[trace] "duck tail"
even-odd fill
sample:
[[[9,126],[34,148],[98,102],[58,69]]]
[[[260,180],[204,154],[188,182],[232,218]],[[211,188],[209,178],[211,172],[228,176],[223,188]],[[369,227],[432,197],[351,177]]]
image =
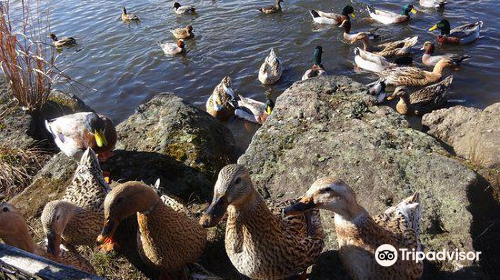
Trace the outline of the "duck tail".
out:
[[[417,44],[418,40],[418,36],[413,36],[415,37],[409,37],[404,40],[405,42],[403,48],[410,48]]]
[[[317,11],[313,10],[310,10],[309,12],[313,18],[315,18],[320,17],[320,16]]]
[[[417,192],[409,197],[405,199],[400,203],[396,207],[396,211],[402,215],[403,215],[408,225],[415,233],[416,238],[418,243],[418,238],[420,234],[420,220],[421,216],[422,208],[419,197],[419,193]]]
[[[458,65],[462,62],[471,58],[471,56],[469,55],[455,55],[451,57],[450,58],[451,62],[456,65]]]
[[[50,123],[48,120],[45,120],[45,127],[48,132],[54,137],[55,137],[55,134],[51,128]]]
[[[453,80],[453,76],[451,75],[450,75],[441,82],[443,86],[447,86],[446,87],[450,86]]]

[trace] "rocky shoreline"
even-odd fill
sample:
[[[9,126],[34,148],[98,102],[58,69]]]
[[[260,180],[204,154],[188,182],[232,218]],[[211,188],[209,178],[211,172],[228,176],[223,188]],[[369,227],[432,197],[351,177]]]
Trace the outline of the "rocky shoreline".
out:
[[[254,136],[249,147],[240,158],[236,158],[234,139],[229,129],[206,113],[170,93],[160,94],[137,108],[135,113],[117,126],[119,139],[114,156],[101,167],[110,172],[114,183],[137,179],[151,185],[160,177],[162,193],[176,196],[189,205],[193,215],[198,216],[210,200],[218,171],[227,164],[237,162],[251,170],[254,185],[270,203],[300,196],[317,178],[334,175],[343,179],[356,190],[360,204],[373,214],[377,214],[416,191],[420,193],[423,206],[421,239],[426,250],[454,249],[483,252],[480,264],[467,262],[440,262],[426,263],[423,279],[485,279],[499,274],[500,247],[493,242],[500,233],[499,207],[500,189],[500,131],[498,127],[500,106],[495,104],[483,110],[461,107],[438,110],[423,117],[423,125],[429,129],[428,134],[412,129],[406,119],[389,107],[375,104],[375,99],[365,93],[367,88],[346,77],[329,76],[295,83],[278,98],[273,113]],[[39,171],[33,170],[26,177],[25,189],[13,197],[0,198],[17,206],[32,223],[32,228],[39,227],[37,221],[44,204],[62,195],[76,167],[74,161],[60,153],[41,161]],[[5,82],[1,82],[0,105],[0,139],[5,147],[27,149],[47,144],[30,137],[30,117],[6,97],[7,87]],[[346,279],[336,253],[337,245],[332,219],[326,212],[322,214],[327,235],[325,252],[312,271],[313,279]],[[221,227],[210,232],[211,242],[201,263],[209,270],[228,279],[238,279],[225,255]],[[46,116],[51,118],[70,113],[92,110],[77,98],[55,92],[46,106]],[[107,271],[102,276],[114,279]]]

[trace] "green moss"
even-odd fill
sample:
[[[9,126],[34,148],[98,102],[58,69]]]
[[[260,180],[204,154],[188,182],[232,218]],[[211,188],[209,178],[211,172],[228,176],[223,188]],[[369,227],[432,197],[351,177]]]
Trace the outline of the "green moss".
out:
[[[71,110],[75,110],[77,106],[77,105],[72,99],[59,96],[50,95],[48,99],[48,101],[51,101],[60,105],[60,106],[64,106],[73,109]]]

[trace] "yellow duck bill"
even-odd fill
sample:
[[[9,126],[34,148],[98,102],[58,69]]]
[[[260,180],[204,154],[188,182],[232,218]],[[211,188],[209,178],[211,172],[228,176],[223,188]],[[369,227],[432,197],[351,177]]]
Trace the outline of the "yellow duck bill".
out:
[[[98,147],[103,147],[107,146],[107,140],[105,136],[103,131],[101,130],[97,130],[94,135],[95,135],[95,137],[96,143]]]
[[[433,31],[437,29],[438,28],[437,24],[433,26],[429,29],[429,31]]]

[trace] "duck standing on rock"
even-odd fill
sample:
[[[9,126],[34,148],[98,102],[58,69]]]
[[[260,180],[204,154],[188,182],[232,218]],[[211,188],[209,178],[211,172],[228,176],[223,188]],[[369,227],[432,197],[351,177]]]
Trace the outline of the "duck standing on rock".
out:
[[[194,14],[196,13],[196,9],[192,6],[182,6],[180,3],[176,2],[175,2],[173,8],[174,6],[174,12],[177,14]]]
[[[314,183],[299,202],[285,209],[285,215],[294,215],[307,212],[313,209],[322,209],[334,212],[335,229],[339,246],[339,256],[349,275],[354,279],[415,280],[420,279],[423,272],[423,263],[412,260],[404,260],[398,259],[394,265],[388,267],[384,267],[378,264],[375,259],[375,253],[378,247],[384,244],[389,244],[398,249],[405,248],[410,251],[414,249],[421,252],[421,245],[419,240],[421,207],[418,192],[407,198],[396,206],[390,208],[383,214],[373,217],[356,201],[356,195],[352,189],[342,181],[334,178],[321,178]]]
[[[184,28],[179,28],[172,30],[171,31],[175,38],[180,39],[186,39],[194,37],[194,33],[193,32],[194,30],[192,26],[190,25],[188,25]]]
[[[319,213],[316,211],[285,218],[273,214],[269,209],[264,200],[254,188],[248,172],[242,165],[232,164],[221,169],[214,190],[214,196],[211,204],[200,219],[200,223],[205,227],[215,227],[227,212],[225,243],[226,251],[232,263],[241,274],[256,280],[280,280],[300,274],[316,261],[320,255],[324,245],[322,228]]]
[[[261,12],[265,14],[270,14],[277,13],[282,11],[281,2],[282,4],[283,0],[276,0],[276,4],[271,6],[266,7],[262,7],[258,9]]]
[[[271,49],[269,54],[260,68],[258,78],[261,83],[267,85],[276,83],[280,79],[283,72],[283,66],[281,61],[276,55],[273,48]]]
[[[46,128],[54,138],[55,143],[62,152],[68,156],[75,158],[78,162],[82,154],[90,147],[98,154],[101,161],[104,161],[113,155],[111,152],[114,148],[117,141],[117,134],[114,123],[108,117],[91,112],[82,112],[68,115],[51,120],[45,121]]]
[[[424,55],[422,57],[422,63],[427,66],[435,66],[441,59],[448,58],[453,60],[458,65],[463,61],[471,58],[471,56],[469,55],[443,54],[445,55],[433,55],[435,51],[435,46],[432,42],[428,41],[427,41],[421,49],[425,51]]]
[[[232,83],[230,77],[226,75],[222,80],[215,88],[206,103],[206,110],[209,114],[218,119],[224,121],[235,115],[235,104],[236,96],[232,88]]]
[[[341,14],[332,13],[328,13],[317,10],[310,10],[309,12],[311,15],[315,23],[322,24],[339,25],[345,20],[351,21],[350,20],[350,16],[354,18],[356,17],[354,12],[354,8],[349,5],[344,7]]]
[[[377,9],[372,8],[371,6],[367,6],[368,14],[369,12],[370,17],[376,21],[381,23],[387,25],[405,22],[410,20],[410,12],[416,14],[417,12],[412,4],[405,4],[402,9],[401,14],[398,14],[393,12]]]
[[[104,205],[104,213],[105,223],[96,241],[100,244],[108,245],[113,243],[113,237],[117,228],[121,221],[130,216],[136,216],[139,227],[137,234],[137,242],[139,253],[143,261],[153,268],[160,271],[160,280],[187,279],[184,270],[187,265],[196,261],[200,257],[204,250],[206,242],[206,231],[184,212],[174,210],[163,202],[154,189],[144,183],[131,181],[118,185],[107,195]]]
[[[47,252],[57,257],[60,253],[60,245],[63,243],[73,249],[77,245],[93,246],[104,221],[104,200],[106,195],[111,189],[104,179],[100,168],[98,159],[92,149],[88,148],[83,155],[73,177],[72,181],[66,190],[65,194],[62,199],[49,202],[45,206],[41,216],[42,225],[48,241]]]
[[[54,43],[54,46],[57,48],[61,48],[65,46],[72,46],[77,44],[76,39],[72,37],[64,37],[60,39],[58,39],[56,35],[53,33],[51,33],[50,36]]]
[[[448,101],[446,97],[453,80],[453,76],[450,76],[437,84],[431,85],[410,94],[409,89],[404,86],[397,87],[392,95],[386,99],[391,100],[396,97],[400,98],[396,106],[396,111],[401,114],[406,115],[411,114],[418,115],[422,115],[440,107],[442,105]]]
[[[322,64],[322,55],[323,51],[322,46],[317,46],[314,51],[313,56],[313,66],[304,73],[301,80],[306,80],[310,78],[326,75],[326,72]]]
[[[30,234],[26,221],[19,210],[12,205],[3,202],[0,206],[0,239],[2,239],[5,244],[15,247],[30,253],[35,254],[59,263],[70,266],[88,273],[95,274],[95,271],[91,264],[80,255],[78,253],[74,252],[65,251],[56,257],[51,254],[46,254],[45,249],[36,245]]]
[[[444,19],[439,22],[430,28],[429,31],[433,31],[438,29],[442,32],[437,38],[437,42],[440,44],[468,44],[474,42],[480,38],[480,31],[483,25],[483,21],[479,21],[472,23],[463,25],[450,30],[450,24],[448,20]]]

